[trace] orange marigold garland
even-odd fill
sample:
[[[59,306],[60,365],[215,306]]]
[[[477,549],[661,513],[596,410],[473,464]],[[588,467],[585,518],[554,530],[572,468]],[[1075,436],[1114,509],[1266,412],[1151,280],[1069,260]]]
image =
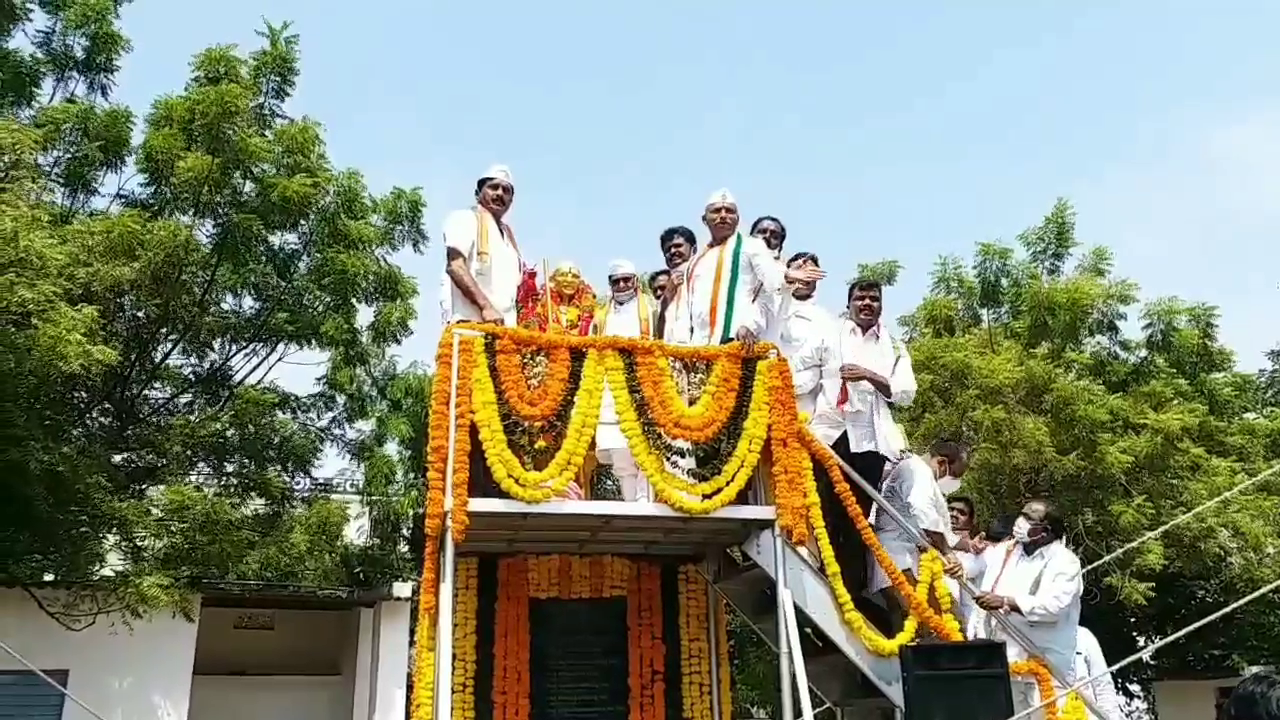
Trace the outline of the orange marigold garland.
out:
[[[763,363],[765,371],[775,374],[771,389],[775,395],[770,405],[769,437],[772,462],[770,469],[773,487],[773,501],[777,511],[779,524],[790,541],[796,545],[804,545],[809,539],[809,519],[811,500],[808,488],[813,482],[811,457],[800,436],[803,427],[797,410],[793,380],[789,366],[785,361],[778,360]]]
[[[629,685],[630,695],[629,720],[663,720],[665,716],[665,689],[664,668],[666,651],[662,635],[663,622],[660,565],[643,561],[637,564],[637,570],[631,577],[628,592],[629,670]]]
[[[468,508],[470,477],[471,430],[473,413],[472,408],[472,381],[475,364],[483,358],[483,338],[462,338],[458,359],[458,377],[455,408],[455,430],[452,487],[451,531],[455,543],[461,543],[465,537],[469,523]]]
[[[511,336],[498,336],[495,342],[495,362],[498,370],[494,380],[514,416],[527,423],[545,422],[554,416],[562,403],[569,385],[570,373],[570,349],[566,346],[554,346],[544,349],[530,343],[521,343]],[[530,352],[546,352],[548,361],[545,375],[541,383],[534,387],[529,384],[522,358]]]
[[[530,650],[528,572],[525,555],[501,558],[498,563],[498,605],[496,609],[494,659],[493,714],[494,720],[530,720]]]
[[[723,356],[712,363],[712,369],[702,393],[693,406],[687,404],[679,391],[670,361],[661,352],[638,352],[632,354],[643,395],[657,428],[670,438],[701,444],[710,442],[722,431],[730,416],[725,410],[733,406],[742,387],[741,356]]]
[[[729,607],[727,601],[722,597],[718,597],[716,617],[716,647],[718,659],[718,679],[720,690],[720,717],[716,720],[732,720],[733,714],[733,706],[731,676],[731,662],[729,650],[729,642],[727,622]]]
[[[909,600],[911,615],[924,622],[937,637],[950,641],[964,640],[958,621],[951,615],[938,616],[930,607],[926,598],[916,592],[882,546],[858,504],[833,452],[807,429],[802,432],[803,440],[812,456],[821,463],[829,476],[836,494],[862,539],[901,596]],[[821,512],[819,507],[812,511],[810,520],[815,530],[824,559],[824,569],[845,613],[846,621],[861,619],[860,627],[853,628],[867,642],[869,630],[875,633],[856,610],[852,610],[852,601],[844,587],[838,564],[829,559],[830,542],[821,519]],[[816,486],[811,492],[816,497]]]

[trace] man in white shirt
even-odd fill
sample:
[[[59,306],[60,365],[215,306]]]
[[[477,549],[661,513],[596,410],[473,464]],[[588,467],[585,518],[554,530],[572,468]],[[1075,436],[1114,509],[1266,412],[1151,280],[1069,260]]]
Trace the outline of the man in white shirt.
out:
[[[739,215],[736,201],[726,189],[714,192],[706,204],[703,219],[711,236],[706,248],[688,263],[682,283],[672,282],[667,293],[670,297],[664,332],[666,341],[684,345],[718,345],[736,341],[749,346],[764,336],[767,318],[778,315],[778,309],[786,300],[783,292],[787,282],[817,281],[826,275],[821,269],[809,266],[797,271],[785,270],[760,238],[744,235],[739,230]]]
[[[794,389],[799,412],[811,418],[815,410],[823,368],[831,362],[832,352],[831,343],[835,336],[835,318],[815,301],[817,281],[805,281],[793,285],[791,289],[792,300],[786,309],[786,315],[779,320],[776,342],[783,357],[787,359],[792,373]],[[814,253],[800,252],[792,256],[786,263],[788,268],[800,269],[807,265],[820,268],[818,257]]]
[[[442,309],[449,313],[449,321],[473,321],[516,326],[517,292],[523,273],[523,265],[513,232],[504,219],[514,199],[514,188],[510,171],[503,165],[491,167],[477,182],[475,192],[477,205],[470,209],[455,211],[446,218],[444,229],[449,297],[448,303],[442,302]]]
[[[979,536],[975,537],[974,526],[976,515],[976,505],[970,497],[952,494],[947,497],[947,507],[952,531],[959,537],[967,539],[971,546],[966,550],[958,551],[957,557],[965,572],[965,577],[973,581],[977,580],[978,557],[986,545],[985,538]],[[948,577],[947,584],[954,601],[954,613],[963,628],[974,607],[972,596],[962,591],[957,580]]]
[[[654,303],[647,295],[639,291],[639,283],[634,265],[628,260],[615,260],[609,266],[610,297],[597,312],[593,320],[592,334],[633,338],[652,338],[656,318]],[[651,486],[638,468],[621,430],[611,390],[606,383],[602,397],[599,422],[596,434],[596,454],[601,463],[611,465],[618,480],[625,501],[652,501]]]
[[[660,246],[666,268],[666,282],[662,283],[662,292],[658,292],[655,281],[655,296],[659,301],[656,337],[666,339],[666,322],[668,315],[674,315],[676,311],[669,308],[685,278],[684,272],[687,265],[697,251],[698,244],[695,232],[684,226],[672,226],[663,231],[660,236]]]
[[[1079,557],[1064,544],[1066,520],[1054,505],[1045,499],[1034,499],[1025,504],[1015,522],[1009,541],[987,548],[980,558],[982,565],[975,609],[968,622],[968,638],[1005,641],[1010,663],[1028,659],[1027,652],[1010,637],[991,615],[999,612],[1032,641],[1040,655],[1064,683],[1075,683],[1075,653],[1083,587]],[[1038,690],[1032,681],[1014,680],[1013,692],[1016,710],[1023,711],[1040,703]],[[1044,717],[1042,712],[1031,717]],[[1057,687],[1059,696],[1064,687]]]
[[[1090,714],[1090,720],[1123,720],[1119,696],[1100,645],[1093,633],[1083,626],[1078,626],[1077,631],[1075,655],[1075,683],[1099,675],[1088,685],[1081,689],[1090,696],[1098,710],[1104,713],[1104,718]]]
[[[969,451],[961,444],[948,441],[937,441],[931,446],[927,457],[910,454],[895,462],[888,472],[881,491],[886,502],[917,529],[942,556],[948,573],[954,574],[959,566],[954,550],[962,541],[951,529],[945,493],[957,489],[969,465]],[[920,551],[913,534],[905,529],[888,513],[879,513],[873,524],[876,534],[887,555],[914,588],[919,573]],[[900,632],[908,614],[909,603],[896,592],[887,574],[872,557],[868,557],[870,572],[869,592],[881,594],[894,620],[893,633]]]
[[[909,405],[918,389],[907,350],[882,324],[882,285],[875,281],[859,280],[849,285],[846,307],[830,343],[832,350],[830,361],[825,365],[810,429],[866,482],[879,489],[888,458],[898,458],[907,445],[901,431],[892,418],[891,405]],[[856,597],[865,589],[868,578],[867,550],[820,466],[815,466],[824,517],[849,590]],[[856,484],[848,481],[865,516],[871,516],[871,498]]]

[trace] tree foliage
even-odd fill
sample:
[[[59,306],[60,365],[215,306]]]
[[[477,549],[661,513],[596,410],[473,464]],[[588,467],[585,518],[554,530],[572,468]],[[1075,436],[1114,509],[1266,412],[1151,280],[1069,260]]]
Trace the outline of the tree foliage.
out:
[[[266,25],[253,51],[217,45],[194,56],[183,91],[157,98],[139,123],[131,109],[110,101],[116,71],[130,45],[118,28],[122,0],[0,0],[0,307],[0,539],[0,577],[18,582],[106,580],[125,613],[177,606],[196,579],[230,579],[334,585],[405,576],[403,545],[414,495],[402,486],[421,430],[422,372],[402,372],[390,351],[410,333],[416,286],[390,258],[402,248],[424,249],[423,199],[415,189],[372,194],[359,172],[332,166],[317,121],[290,115],[287,105],[299,78],[299,39],[284,26]],[[312,481],[325,451],[333,448],[357,465],[383,500],[372,507],[372,546],[357,548],[344,540],[348,509],[334,501],[294,491]],[[281,386],[274,373],[292,362],[318,368],[313,389]]]
[[[1045,495],[1057,501],[1070,517],[1070,541],[1088,565],[1280,461],[1280,414],[1276,414],[1275,369],[1257,374],[1236,371],[1234,354],[1218,340],[1218,309],[1207,304],[1162,297],[1138,306],[1138,286],[1114,273],[1112,255],[1105,247],[1082,249],[1076,237],[1074,210],[1061,199],[1041,223],[1019,235],[1016,244],[979,243],[970,262],[956,256],[938,260],[927,298],[904,319],[920,387],[915,403],[899,417],[918,446],[942,435],[969,441],[978,449],[964,492],[975,497],[985,514],[1014,510],[1028,496]],[[1277,485],[1264,482],[1088,573],[1085,621],[1117,660],[1244,595],[1280,574]],[[1154,664],[1132,669],[1138,673],[1181,674],[1217,671],[1280,654],[1280,630],[1272,604],[1239,613],[1154,656]]]

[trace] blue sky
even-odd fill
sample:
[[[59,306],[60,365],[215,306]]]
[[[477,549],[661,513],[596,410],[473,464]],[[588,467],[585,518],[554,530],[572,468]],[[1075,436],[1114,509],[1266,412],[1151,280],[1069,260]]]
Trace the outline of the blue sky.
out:
[[[1146,296],[1176,294],[1221,306],[1225,339],[1248,370],[1262,365],[1261,353],[1280,339],[1280,274],[1267,248],[1280,232],[1280,57],[1280,4],[1230,2],[1020,3],[848,4],[816,0],[795,5],[757,0],[676,3],[462,2],[242,0],[198,4],[139,0],[125,10],[125,28],[136,46],[122,74],[119,98],[141,110],[155,95],[181,88],[189,55],[214,42],[252,44],[262,18],[293,21],[303,40],[303,77],[292,109],[323,121],[334,162],[361,169],[373,187],[422,186],[429,203],[428,226],[436,240],[445,213],[470,204],[474,179],[493,162],[511,165],[519,191],[511,218],[527,259],[574,259],[600,288],[608,260],[622,255],[643,268],[659,267],[657,233],[673,223],[695,227],[707,194],[724,185],[736,194],[744,217],[777,214],[789,227],[788,251],[816,251],[833,276],[819,294],[832,308],[842,305],[843,282],[858,262],[896,257],[906,267],[886,301],[895,318],[918,302],[939,253],[969,253],[975,241],[1011,237],[1044,214],[1059,195],[1076,202],[1082,241],[1115,247],[1120,272],[1140,281]],[[439,331],[437,304],[442,252],[435,242],[427,256],[402,259],[422,289],[417,334],[403,349],[406,357],[429,360]]]

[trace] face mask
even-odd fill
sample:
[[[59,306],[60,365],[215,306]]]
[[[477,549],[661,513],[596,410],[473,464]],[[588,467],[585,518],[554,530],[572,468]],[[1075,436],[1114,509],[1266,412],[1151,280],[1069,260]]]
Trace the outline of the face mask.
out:
[[[943,495],[949,495],[960,489],[962,482],[961,480],[950,475],[947,475],[937,480],[940,489]]]
[[[1011,531],[1011,536],[1018,544],[1026,544],[1030,539],[1029,535],[1031,528],[1031,522],[1026,518],[1020,516],[1015,522]]]
[[[632,289],[630,290],[614,293],[614,301],[618,304],[624,304],[629,302],[635,298],[638,290]]]

